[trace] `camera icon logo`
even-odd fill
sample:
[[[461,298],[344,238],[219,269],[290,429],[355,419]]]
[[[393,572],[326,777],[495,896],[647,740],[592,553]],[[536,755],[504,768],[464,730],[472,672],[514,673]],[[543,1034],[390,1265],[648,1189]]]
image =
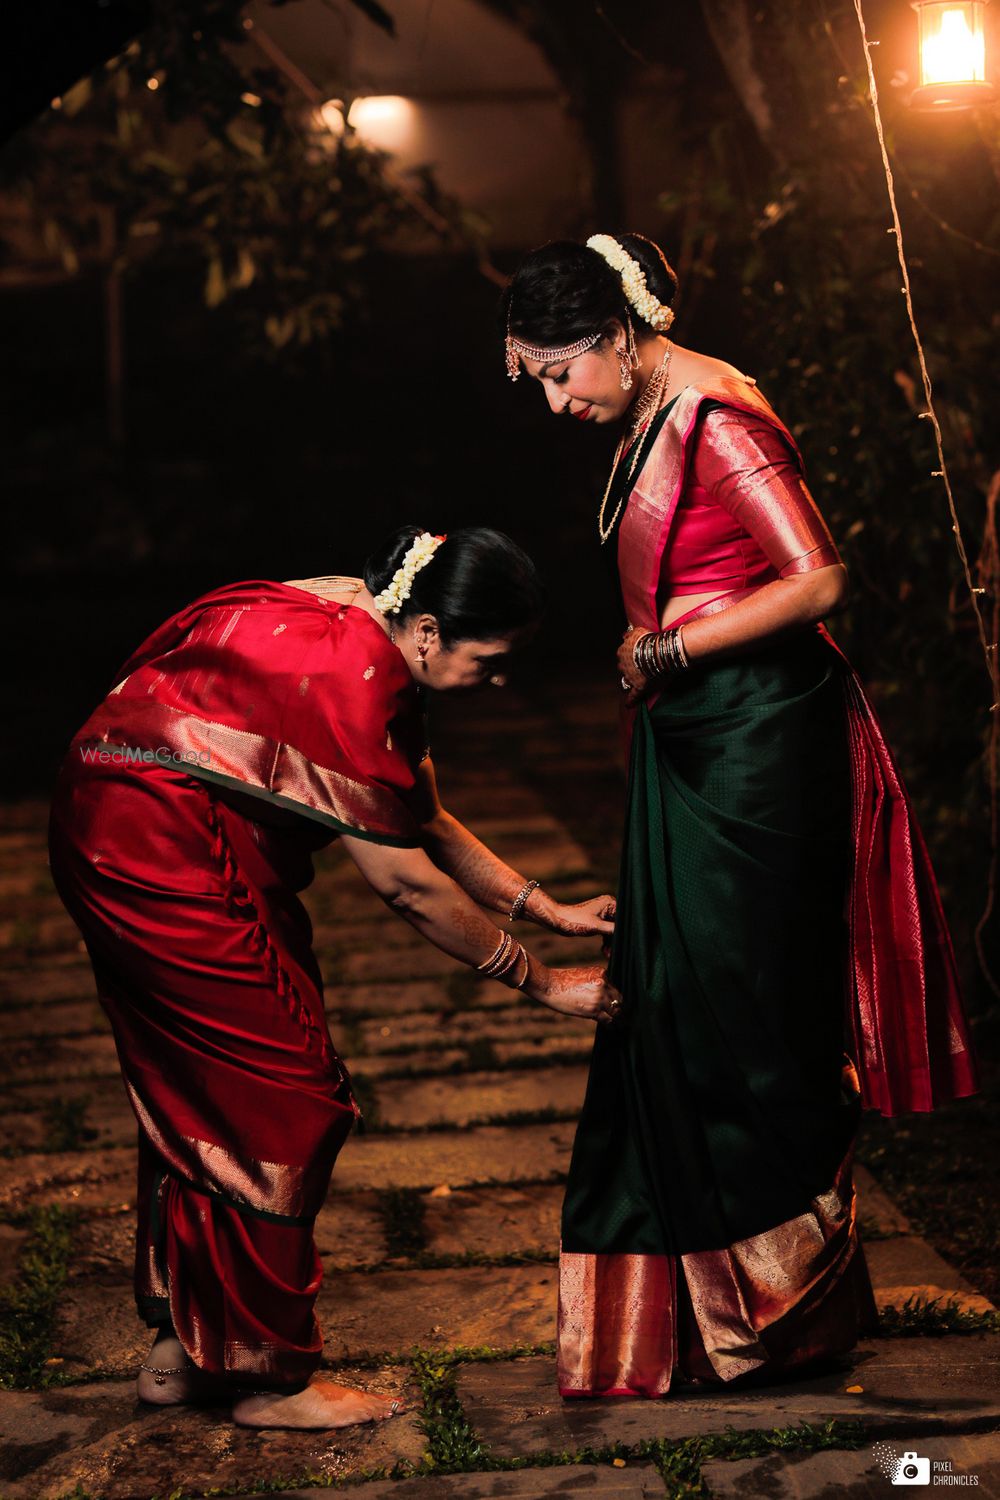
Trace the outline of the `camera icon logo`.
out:
[[[914,1452],[906,1452],[897,1460],[896,1469],[891,1482],[895,1485],[930,1485],[930,1458],[920,1457]]]

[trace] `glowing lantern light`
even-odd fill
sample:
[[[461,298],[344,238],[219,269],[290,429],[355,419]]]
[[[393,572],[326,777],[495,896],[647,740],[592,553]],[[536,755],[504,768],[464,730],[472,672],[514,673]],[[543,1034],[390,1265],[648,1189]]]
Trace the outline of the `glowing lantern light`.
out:
[[[346,121],[367,144],[392,153],[406,147],[413,131],[415,108],[411,101],[399,95],[357,97],[351,105]]]
[[[994,102],[997,93],[985,76],[984,8],[988,0],[973,0],[969,3],[957,3],[953,0],[915,0],[914,9],[918,12],[920,83],[909,101],[916,107],[940,110],[966,108]]]

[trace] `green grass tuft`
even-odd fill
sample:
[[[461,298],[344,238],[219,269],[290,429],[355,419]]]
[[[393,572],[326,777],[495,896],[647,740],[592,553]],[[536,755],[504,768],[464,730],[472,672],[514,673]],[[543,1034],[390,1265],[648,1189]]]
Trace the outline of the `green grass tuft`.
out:
[[[46,1384],[46,1361],[49,1355],[59,1297],[66,1279],[71,1248],[74,1214],[57,1206],[35,1209],[28,1218],[29,1235],[19,1259],[17,1280],[0,1294],[0,1388],[29,1388]]]
[[[388,1258],[415,1257],[424,1253],[426,1245],[425,1218],[426,1208],[425,1195],[415,1188],[388,1188],[378,1192],[376,1202],[377,1210],[382,1220]]]
[[[457,1364],[453,1354],[443,1355],[428,1351],[416,1351],[412,1361],[412,1368],[425,1404],[420,1423],[428,1441],[428,1448],[424,1456],[425,1470],[443,1473],[455,1473],[492,1467],[484,1450],[465,1414],[457,1395]]]
[[[45,1152],[58,1153],[76,1151],[96,1139],[98,1132],[87,1124],[86,1118],[90,1100],[87,1096],[72,1098],[55,1098],[46,1107],[43,1115],[45,1130],[42,1148]]]
[[[993,1311],[982,1312],[963,1310],[956,1299],[939,1297],[929,1300],[912,1295],[901,1307],[889,1307],[882,1310],[879,1316],[879,1332],[882,1336],[900,1337],[940,1336],[1000,1332],[1000,1313]]]

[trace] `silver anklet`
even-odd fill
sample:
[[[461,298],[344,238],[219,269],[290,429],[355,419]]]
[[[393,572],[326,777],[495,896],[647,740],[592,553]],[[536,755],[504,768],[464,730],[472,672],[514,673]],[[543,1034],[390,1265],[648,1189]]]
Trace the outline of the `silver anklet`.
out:
[[[165,1385],[167,1376],[175,1374],[188,1373],[190,1366],[171,1368],[162,1368],[152,1367],[146,1364],[140,1364],[140,1371],[145,1371],[154,1375],[154,1383],[159,1386]]]

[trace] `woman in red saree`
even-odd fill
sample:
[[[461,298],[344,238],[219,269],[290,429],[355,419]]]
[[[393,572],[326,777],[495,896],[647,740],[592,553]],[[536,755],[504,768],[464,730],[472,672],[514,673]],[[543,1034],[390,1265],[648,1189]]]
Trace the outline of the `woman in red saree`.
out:
[[[623,996],[617,1025],[598,1033],[569,1175],[562,1225],[558,1375],[563,1395],[666,1395],[675,1379],[711,1384],[774,1374],[849,1350],[875,1320],[873,1296],[856,1230],[850,1154],[862,1104],[893,1115],[973,1093],[975,1079],[949,939],[930,866],[904,789],[860,683],[819,622],[844,601],[847,575],[805,483],[795,442],[752,381],[730,366],[669,341],[675,278],[660,250],[639,235],[542,246],[521,264],[505,297],[508,372],[538,379],[554,413],[624,427],[597,520],[598,539],[616,570],[628,626],[617,660],[631,737],[626,819],[610,977]]]
[[[76,736],[59,777],[50,820],[51,865],[57,886],[86,941],[139,1128],[139,1182],[135,1282],[139,1312],[158,1333],[137,1381],[140,1398],[162,1404],[233,1395],[235,1421],[253,1426],[334,1427],[391,1416],[394,1404],[318,1377],[322,1340],[313,1310],[322,1272],[312,1233],[338,1152],[357,1113],[349,1077],[328,1032],[308,916],[297,895],[312,879],[311,853],[338,836],[376,894],[442,951],[564,1013],[606,1021],[618,1004],[600,966],[549,970],[486,917],[480,907],[572,933],[609,933],[615,904],[609,896],[565,908],[499,860],[440,805],[425,742],[420,690],[454,691],[503,680],[504,661],[538,622],[541,590],[531,561],[503,534],[471,528],[441,539],[406,527],[367,562],[364,581],[339,578],[234,584],[214,590],[169,620],[126,662],[112,690]]]

